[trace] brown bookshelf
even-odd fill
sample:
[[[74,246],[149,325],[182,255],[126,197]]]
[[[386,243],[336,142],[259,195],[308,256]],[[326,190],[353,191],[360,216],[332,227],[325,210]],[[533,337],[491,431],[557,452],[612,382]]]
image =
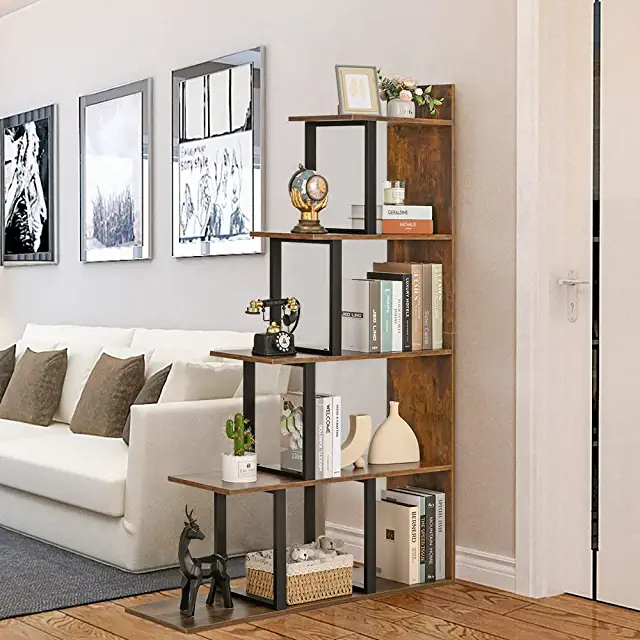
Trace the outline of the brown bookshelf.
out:
[[[454,122],[450,119],[416,117],[411,119],[405,118],[398,118],[379,115],[346,114],[344,115],[324,115],[292,116],[288,118],[290,122],[332,123],[349,122],[365,122],[369,121],[382,122],[392,125],[415,126],[446,127],[452,127]]]
[[[391,240],[396,241],[451,241],[454,237],[450,234],[366,234],[357,232],[351,233],[302,234],[298,233],[282,232],[252,232],[251,236],[257,238],[263,238],[290,241],[299,241],[299,240],[323,242],[340,240],[353,241]]]

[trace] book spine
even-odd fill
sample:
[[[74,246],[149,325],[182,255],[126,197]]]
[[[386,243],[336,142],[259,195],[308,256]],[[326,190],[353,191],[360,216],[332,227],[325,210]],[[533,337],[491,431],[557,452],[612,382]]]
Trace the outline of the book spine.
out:
[[[409,542],[410,546],[410,579],[409,584],[416,584],[420,582],[420,566],[419,547],[420,543],[419,536],[420,536],[419,529],[419,507],[408,507],[410,514],[410,538]]]
[[[403,283],[400,281],[392,281],[392,351],[399,352],[403,351],[403,338],[402,334],[403,318],[403,293],[402,295]]]
[[[324,454],[323,469],[323,477],[328,478],[333,477],[333,397],[325,397],[323,407],[323,450]]]
[[[422,298],[422,267],[419,263],[411,265],[412,285],[412,350],[419,351],[423,349],[423,335]]]
[[[341,435],[342,430],[341,427],[341,396],[333,396],[332,417],[333,415],[332,435],[333,463],[332,476],[339,476],[341,473],[341,444],[342,446]]]
[[[392,348],[392,281],[381,281],[381,303],[382,309],[381,318],[382,322],[381,341],[381,352],[391,352]]]
[[[442,349],[443,345],[443,264],[432,264],[432,306],[433,312],[432,333],[433,349]]]
[[[426,563],[426,577],[425,582],[434,582],[436,578],[435,570],[436,566],[435,560],[436,552],[436,527],[435,523],[436,517],[436,501],[434,495],[426,495]]]
[[[381,350],[381,315],[382,311],[381,302],[381,281],[374,281],[369,283],[370,318],[369,341],[369,351],[373,353],[379,353]]]
[[[412,328],[411,324],[412,304],[412,279],[411,274],[403,274],[402,287],[402,344],[402,350],[407,352],[412,350]]]
[[[382,233],[389,234],[420,234],[429,235],[434,233],[434,224],[432,220],[422,220],[390,219],[382,219]]]
[[[422,280],[423,286],[422,305],[423,319],[422,323],[423,339],[423,349],[428,350],[433,349],[432,314],[433,295],[432,292],[432,264],[424,264],[422,267]]]
[[[323,427],[324,415],[324,398],[316,398],[316,478],[321,480],[324,476],[324,431]]]
[[[436,533],[435,537],[436,553],[436,563],[435,574],[436,580],[443,580],[446,576],[446,565],[445,522],[445,493],[439,492],[435,494],[436,505],[435,503]]]

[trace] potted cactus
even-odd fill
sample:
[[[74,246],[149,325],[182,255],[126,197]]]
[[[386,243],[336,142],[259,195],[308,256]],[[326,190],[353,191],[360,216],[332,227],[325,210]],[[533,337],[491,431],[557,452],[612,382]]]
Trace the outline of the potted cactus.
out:
[[[224,482],[240,483],[245,482],[253,482],[257,480],[257,456],[252,450],[255,441],[252,433],[248,426],[248,422],[241,413],[236,413],[234,417],[226,421],[225,430],[226,436],[233,441],[233,453],[223,453],[222,460],[222,478]]]

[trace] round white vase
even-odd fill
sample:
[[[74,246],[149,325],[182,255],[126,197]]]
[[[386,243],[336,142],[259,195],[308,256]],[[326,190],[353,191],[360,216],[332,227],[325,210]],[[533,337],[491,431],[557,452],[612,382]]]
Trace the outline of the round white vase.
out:
[[[235,456],[229,453],[222,453],[222,481],[232,483],[242,483],[255,482],[257,479],[257,455],[254,453],[246,453],[242,456]]]
[[[399,99],[390,99],[387,104],[387,117],[406,118],[415,118],[415,104],[412,100],[408,101]]]
[[[389,401],[389,416],[376,431],[372,439],[369,449],[368,462],[372,464],[395,464],[416,462],[420,461],[420,453],[419,444],[414,432],[407,422],[399,416],[399,402]]]

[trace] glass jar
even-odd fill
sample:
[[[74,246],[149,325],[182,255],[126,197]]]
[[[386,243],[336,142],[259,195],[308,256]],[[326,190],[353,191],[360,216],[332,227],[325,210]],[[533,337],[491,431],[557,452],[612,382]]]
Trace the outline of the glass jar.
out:
[[[400,205],[404,204],[405,194],[405,181],[395,180],[393,181],[386,181],[384,184],[384,205]]]

